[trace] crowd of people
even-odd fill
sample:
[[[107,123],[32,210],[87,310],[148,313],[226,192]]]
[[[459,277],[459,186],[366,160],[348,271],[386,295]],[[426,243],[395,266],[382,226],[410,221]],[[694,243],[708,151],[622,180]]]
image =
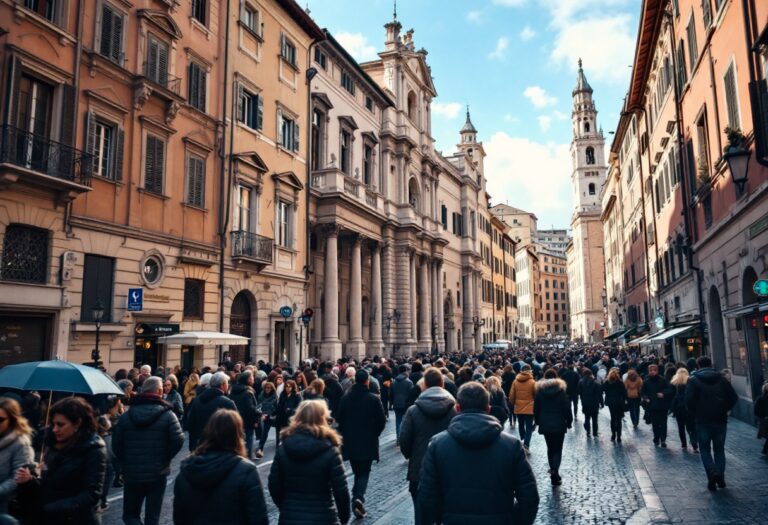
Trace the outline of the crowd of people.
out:
[[[189,451],[173,483],[173,517],[175,524],[268,524],[266,492],[280,511],[279,523],[345,523],[366,517],[366,491],[373,466],[379,459],[379,439],[391,412],[394,416],[397,448],[409,464],[406,471],[416,524],[533,523],[539,507],[539,488],[527,457],[536,432],[545,439],[551,486],[557,487],[565,481],[561,467],[566,433],[580,420],[588,440],[599,435],[598,411],[609,408],[611,441],[621,447],[624,426],[651,425],[654,445],[666,449],[668,415],[675,417],[681,448],[700,454],[709,491],[725,488],[725,446],[728,414],[738,399],[726,373],[715,370],[706,355],[680,364],[666,358],[597,345],[570,345],[564,348],[538,346],[388,359],[378,357],[330,362],[310,359],[295,367],[288,363],[235,363],[227,359],[216,367],[119,370],[114,377],[124,395],[92,398],[63,397],[48,407],[38,392],[5,392],[0,399],[0,523],[97,525],[112,488],[123,487],[122,518],[127,525],[157,525],[165,502],[171,463],[187,442]],[[765,443],[761,453],[768,456],[768,383],[754,407]],[[257,467],[274,428],[275,452],[264,488]],[[345,460],[354,475],[351,489],[346,483]]]

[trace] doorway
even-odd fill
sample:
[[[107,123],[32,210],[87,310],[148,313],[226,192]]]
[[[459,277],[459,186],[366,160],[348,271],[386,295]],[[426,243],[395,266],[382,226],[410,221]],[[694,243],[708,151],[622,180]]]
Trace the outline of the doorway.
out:
[[[245,291],[242,291],[235,296],[232,304],[230,318],[230,333],[232,334],[249,338],[249,344],[241,345],[230,345],[229,352],[232,362],[236,363],[238,362],[249,363],[251,359],[250,350],[250,346],[252,315],[249,297]]]
[[[284,361],[289,359],[291,350],[291,341],[290,337],[291,333],[291,325],[292,321],[284,320],[274,321],[273,334],[274,332],[272,357],[273,359],[272,363],[276,364],[280,361]]]

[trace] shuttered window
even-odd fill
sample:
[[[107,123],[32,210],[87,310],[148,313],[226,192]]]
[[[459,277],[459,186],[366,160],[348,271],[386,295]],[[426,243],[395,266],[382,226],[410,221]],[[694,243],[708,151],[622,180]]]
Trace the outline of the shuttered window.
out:
[[[253,129],[261,130],[263,127],[263,97],[249,91],[239,84],[238,87],[238,100],[237,115],[238,121]]]
[[[148,133],[146,137],[145,160],[145,178],[144,187],[146,191],[160,195],[164,194],[163,193],[164,163],[165,151],[165,144],[164,140]]]
[[[702,11],[703,15],[704,27],[707,28],[711,25],[712,20],[712,16],[710,0],[701,0]]]
[[[205,164],[205,159],[193,154],[189,154],[187,160],[187,204],[204,209]]]
[[[206,85],[207,73],[204,67],[203,67],[193,62],[189,64],[189,71],[188,75],[189,79],[189,91],[188,100],[190,105],[201,111],[205,111],[206,107]]]
[[[152,81],[165,87],[168,85],[168,45],[151,35],[148,37],[147,60],[145,66],[145,76]]]
[[[121,64],[123,60],[123,54],[122,45],[124,25],[124,18],[123,14],[107,4],[105,2],[102,6],[101,19],[101,25],[99,49],[100,54],[116,63]]]
[[[92,310],[99,300],[104,309],[102,322],[112,322],[112,317],[114,266],[114,259],[98,255],[86,254],[84,262],[82,301],[80,311],[80,320],[84,322],[93,322]]]
[[[95,112],[89,111],[86,115],[86,152],[91,156],[92,174],[98,176],[119,182],[122,180],[122,173],[124,153],[124,130],[120,126],[98,117]]]
[[[441,223],[443,227],[444,230],[447,230],[447,208],[445,205],[441,205]]]
[[[284,34],[280,34],[281,57],[287,62],[296,67],[297,65],[297,51],[295,46]]]
[[[204,289],[205,281],[197,279],[186,278],[184,282],[184,300],[183,313],[185,319],[203,319],[204,315]]]
[[[735,63],[731,63],[724,76],[725,94],[728,118],[728,124],[731,129],[740,129],[741,127],[738,102],[735,68]]]
[[[695,26],[695,21],[692,16],[686,30],[688,41],[688,50],[689,64],[692,70],[694,68],[697,62],[698,58],[698,51]]]
[[[684,44],[683,40],[681,39],[678,44],[677,53],[678,82],[678,96],[682,92],[682,88],[683,89],[687,82],[687,74]]]
[[[300,143],[300,136],[299,125],[297,121],[287,117],[283,116],[282,112],[278,109],[278,134],[279,144],[284,148],[291,151],[298,152]]]
[[[192,17],[203,25],[207,25],[207,0],[192,0]]]

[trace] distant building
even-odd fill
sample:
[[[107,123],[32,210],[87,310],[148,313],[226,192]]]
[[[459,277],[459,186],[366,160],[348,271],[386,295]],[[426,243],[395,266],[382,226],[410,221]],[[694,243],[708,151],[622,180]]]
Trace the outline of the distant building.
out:
[[[518,243],[518,247],[524,247],[528,246],[534,241],[534,237],[537,230],[537,218],[535,214],[504,204],[498,204],[490,208],[491,213],[500,219],[501,221],[510,226],[509,236],[514,241]]]
[[[548,230],[537,230],[534,236],[534,242],[547,250],[565,255],[566,248],[570,238],[570,236],[567,229],[552,229]]]

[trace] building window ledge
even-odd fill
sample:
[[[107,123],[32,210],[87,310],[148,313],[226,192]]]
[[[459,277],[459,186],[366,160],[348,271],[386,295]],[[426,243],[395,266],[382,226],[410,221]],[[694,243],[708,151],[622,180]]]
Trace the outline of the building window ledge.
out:
[[[32,23],[44,29],[51,31],[57,35],[61,45],[65,45],[69,44],[74,45],[76,42],[76,37],[55,23],[50,21],[24,6],[24,4],[14,3],[14,15],[18,23],[19,21],[27,19]]]

